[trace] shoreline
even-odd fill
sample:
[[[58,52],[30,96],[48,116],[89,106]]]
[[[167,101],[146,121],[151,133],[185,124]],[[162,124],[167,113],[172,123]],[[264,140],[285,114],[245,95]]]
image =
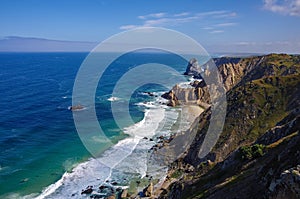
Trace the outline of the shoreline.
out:
[[[195,134],[197,130],[197,126],[199,122],[199,117],[204,111],[205,110],[198,105],[182,105],[181,107],[182,111],[181,118],[183,118],[184,122],[189,122],[188,126],[185,126],[185,129],[181,129],[180,132],[174,133],[173,133],[168,137],[163,138],[160,143],[160,145],[155,144],[152,153],[154,154],[158,152],[154,150],[158,148],[160,149],[171,148],[170,143],[177,138],[182,139],[182,136],[188,136],[189,138],[189,134]],[[142,190],[143,194],[144,194],[143,197],[142,197],[140,192],[137,193],[129,196],[129,198],[134,198],[138,196],[141,197],[141,198],[146,197],[154,198],[158,198],[163,191],[169,187],[169,185],[176,181],[176,180],[171,178],[170,176],[172,175],[174,171],[172,169],[169,164],[166,164],[167,168],[165,173],[159,180],[158,179],[154,179],[147,184]],[[175,161],[171,163],[171,164],[175,162],[179,159],[184,155],[184,150],[178,157]],[[173,125],[174,126],[179,124],[177,123],[183,120],[181,119],[180,118],[178,122],[177,120]],[[155,180],[158,180],[156,183],[154,183]]]
[[[116,193],[121,194],[125,191],[129,195],[133,196],[133,195],[137,196],[139,193],[144,192],[145,189],[151,185],[153,188],[152,194],[159,195],[159,190],[165,187],[171,183],[166,184],[167,180],[167,176],[171,173],[169,173],[169,168],[163,171],[164,177],[159,180],[152,177],[152,173],[146,170],[146,175],[136,178],[129,179],[127,186],[123,186],[124,182],[119,182],[115,179],[109,179],[109,182],[106,177],[104,183],[98,184],[100,193],[95,191],[97,186],[93,188],[91,193],[85,192],[89,194],[79,194],[74,195],[74,198],[87,198],[93,196],[95,199],[101,192],[100,187],[104,188],[108,187],[114,189],[113,193],[116,194]],[[152,144],[152,149],[151,153],[155,156],[154,147],[160,145],[161,149],[166,148],[168,143],[176,137],[180,135],[188,134],[192,131],[199,116],[204,110],[204,109],[197,105],[184,105],[180,106],[181,111],[179,115],[172,125],[169,135],[160,135],[154,134],[152,138],[150,137],[146,139],[152,140],[156,140]],[[64,183],[65,178],[70,178],[73,172],[77,172],[78,168],[83,165],[87,165],[94,159],[92,158],[85,162],[80,163],[73,169],[71,173],[68,172],[63,175],[60,180],[46,187],[42,191],[36,198],[45,198],[49,197],[59,190]],[[87,182],[85,186],[84,186],[82,191],[87,190],[91,183]],[[174,133],[174,129],[180,129],[179,132]],[[179,107],[175,108],[170,108],[170,110],[178,110]],[[79,192],[78,187],[73,192]],[[140,139],[141,141],[145,141],[145,137]],[[126,139],[126,138],[119,141],[118,144]],[[153,109],[152,110],[157,112],[157,110]],[[168,164],[164,165],[168,167]],[[115,146],[119,144],[113,145]]]
[[[183,105],[182,110],[183,108],[183,117],[190,122],[189,126],[186,130],[182,131],[178,134],[176,133],[172,139],[177,139],[174,137],[178,137],[182,135],[182,134],[186,135],[191,134],[195,134],[196,133],[199,121],[199,116],[206,110],[197,105]],[[163,191],[169,187],[169,185],[176,181],[176,179],[172,179],[171,175],[175,172],[174,171],[168,164],[168,169],[163,181],[160,186],[154,187],[153,191],[153,195],[152,197],[156,198],[160,196]],[[179,159],[185,154],[181,154],[173,163]],[[191,136],[194,137],[193,135]]]

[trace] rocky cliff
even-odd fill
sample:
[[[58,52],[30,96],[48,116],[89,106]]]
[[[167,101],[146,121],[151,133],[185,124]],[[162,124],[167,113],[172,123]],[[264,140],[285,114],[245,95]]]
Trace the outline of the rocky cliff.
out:
[[[227,92],[227,101],[228,105],[224,129],[218,141],[212,150],[206,157],[199,159],[197,155],[207,131],[211,112],[209,107],[203,112],[199,120],[198,131],[194,141],[181,161],[181,167],[172,170],[182,175],[175,178],[170,177],[174,182],[160,198],[300,198],[299,185],[300,145],[300,138],[299,134],[300,126],[300,56],[281,54],[270,54],[270,55],[245,58],[219,58],[214,60],[222,77],[222,81]],[[195,100],[199,103],[210,103],[206,83],[196,82],[186,95],[186,101]],[[187,91],[174,87],[171,92],[176,97]],[[196,61],[190,61],[189,66],[194,67]],[[193,166],[194,170],[186,169]],[[195,73],[188,73],[187,69],[187,74],[193,75]]]
[[[220,80],[224,86],[225,90],[227,91],[231,90],[234,86],[255,80],[265,78],[263,77],[275,76],[279,77],[291,75],[299,73],[299,68],[290,64],[299,62],[299,56],[294,56],[283,54],[271,54],[266,56],[258,56],[246,58],[235,58],[225,57],[212,59],[214,62],[220,75]],[[203,80],[203,76],[208,75],[210,71],[206,69],[205,64],[201,67],[198,63],[197,60],[193,58],[189,62],[185,73],[183,74],[199,79],[190,84],[194,88],[182,88],[178,85],[175,85],[169,93],[169,95],[162,96],[170,100],[170,106],[175,106],[181,103],[202,103],[209,104],[211,101],[207,86]]]

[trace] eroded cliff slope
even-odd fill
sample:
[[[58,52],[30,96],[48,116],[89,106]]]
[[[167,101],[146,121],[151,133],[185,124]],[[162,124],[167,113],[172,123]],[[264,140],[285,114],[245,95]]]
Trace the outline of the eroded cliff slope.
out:
[[[270,55],[245,58],[219,58],[214,60],[222,77],[222,81],[227,92],[227,112],[223,131],[213,149],[205,158],[199,159],[198,155],[201,144],[206,134],[211,112],[210,107],[201,115],[196,138],[184,157],[180,161],[180,167],[173,166],[173,173],[177,173],[176,177],[170,175],[170,179],[176,181],[160,197],[165,198],[300,198],[299,190],[300,140],[299,132],[300,126],[300,56],[281,54],[270,54]],[[195,94],[196,100],[203,101],[209,104],[209,97]],[[204,92],[207,86],[202,83],[201,87],[194,86]]]

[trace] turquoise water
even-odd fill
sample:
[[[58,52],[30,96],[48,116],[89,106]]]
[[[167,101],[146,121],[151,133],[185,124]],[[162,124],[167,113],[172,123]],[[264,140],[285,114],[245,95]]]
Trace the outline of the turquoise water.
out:
[[[70,171],[81,162],[87,161],[91,156],[82,143],[75,129],[72,112],[67,109],[72,103],[72,91],[76,74],[87,53],[0,53],[0,91],[1,95],[0,106],[0,198],[11,194],[26,195],[33,193],[41,193],[44,188],[59,180],[66,171]],[[132,53],[120,58],[110,65],[100,81],[96,96],[96,109],[99,122],[105,133],[115,143],[128,136],[115,123],[112,116],[110,98],[116,81],[127,71],[133,67],[145,63],[164,63],[173,67],[180,71],[184,72],[187,62],[181,58],[166,54]],[[143,119],[145,107],[138,106],[137,102],[150,101],[154,98],[146,95],[142,91],[162,91],[166,88],[150,84],[140,88],[131,96],[130,105],[130,113],[134,121],[137,122]],[[109,146],[98,146],[104,150]],[[103,53],[103,57],[108,56]]]

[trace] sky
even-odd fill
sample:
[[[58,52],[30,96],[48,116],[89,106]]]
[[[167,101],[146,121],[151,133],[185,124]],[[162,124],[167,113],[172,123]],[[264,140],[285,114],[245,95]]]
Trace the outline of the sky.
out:
[[[246,53],[250,52],[265,53],[275,52],[294,53],[300,53],[300,0],[183,0],[56,0],[0,0],[0,51],[89,51],[99,43],[117,33],[139,27],[160,27],[167,28],[181,32],[194,39],[210,52],[234,52]]]

